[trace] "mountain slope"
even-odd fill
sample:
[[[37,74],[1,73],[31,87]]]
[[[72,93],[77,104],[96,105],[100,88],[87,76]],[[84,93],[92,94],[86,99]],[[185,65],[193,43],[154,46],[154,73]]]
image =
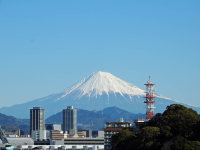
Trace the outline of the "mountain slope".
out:
[[[77,117],[78,125],[78,129],[92,129],[90,128],[96,129],[100,129],[104,128],[105,124],[104,123],[108,121],[119,121],[120,118],[123,117],[125,121],[131,121],[134,119],[140,118],[144,118],[146,116],[143,114],[134,114],[118,108],[116,107],[111,107],[98,111],[91,111],[80,109],[77,110]],[[23,130],[25,134],[29,134],[30,129],[29,128],[30,119],[18,119],[12,116],[8,116],[0,113],[0,125],[4,130],[6,127],[6,130],[18,129],[22,129]],[[55,123],[62,124],[62,111],[58,113],[47,118],[45,122],[48,123]]]
[[[136,114],[132,113],[119,108],[115,106],[113,107],[109,107],[99,111],[97,111],[98,114],[110,116],[109,117],[113,119],[110,121],[119,121],[120,118],[124,118],[125,121],[131,121],[132,123],[133,119],[140,119],[138,118],[142,119],[145,118],[145,114],[140,114],[142,113]]]
[[[91,129],[92,127],[92,123],[95,130],[96,129],[102,129],[100,128],[104,127],[104,122],[107,120],[113,120],[108,116],[107,115],[103,116],[93,111],[89,111],[81,109],[78,109],[77,112],[77,121],[78,129]],[[57,123],[61,124],[62,122],[62,111],[46,119],[46,123]]]
[[[92,97],[96,97],[101,96],[104,94],[109,95],[110,93],[119,94],[122,96],[127,95],[133,96],[136,95],[144,96],[144,90],[142,90],[133,85],[130,84],[116,77],[109,73],[99,71],[99,72],[91,74],[91,75],[85,78],[80,82],[74,86],[70,89],[67,89],[62,96],[58,99],[56,100],[59,100],[63,98],[72,93],[76,93],[76,97],[80,98],[81,97],[85,96]]]
[[[10,107],[5,107],[0,109],[0,112],[10,115],[14,115],[19,118],[29,118],[29,109],[35,106],[39,106],[43,107],[46,111],[46,117],[48,117],[59,112],[63,109],[70,105],[80,109],[91,110],[99,110],[103,109],[107,107],[111,107],[115,106],[133,113],[145,113],[145,108],[144,99],[145,91],[135,86],[120,79],[109,73],[99,71],[88,76],[72,87],[61,92],[57,93],[38,99],[22,104],[15,105]],[[156,101],[155,108],[156,106],[155,112],[163,112],[169,104],[178,103],[158,94],[156,94]],[[200,112],[200,108],[196,107],[189,106],[185,104],[188,107],[190,107],[199,112]]]
[[[144,118],[145,118],[145,115],[143,114],[134,114],[121,109],[116,107],[110,107],[99,111],[89,111],[81,109],[79,109],[78,108],[77,113],[78,129],[92,129],[90,128],[96,129],[100,129],[104,128],[105,124],[103,123],[110,121],[119,121],[121,117],[123,117],[125,121],[133,121],[133,119]],[[46,123],[56,123],[61,124],[62,122],[62,112],[56,113],[58,114],[53,115],[46,119]]]
[[[18,119],[12,116],[8,116],[4,114],[0,113],[0,125],[3,129],[7,128],[5,129],[10,128],[18,128],[23,130],[27,133],[29,133],[29,119]]]

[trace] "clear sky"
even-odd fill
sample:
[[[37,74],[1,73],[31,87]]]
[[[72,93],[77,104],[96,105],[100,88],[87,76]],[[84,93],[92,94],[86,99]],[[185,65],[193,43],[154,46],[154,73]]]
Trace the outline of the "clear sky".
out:
[[[199,96],[200,86],[200,0],[117,0],[113,1],[109,0],[6,0],[0,0],[0,100],[1,102],[0,107],[7,106],[32,100],[60,91],[71,86],[79,81],[84,77],[99,70],[109,72],[118,77],[143,89],[145,88],[143,84],[147,81],[149,73],[156,84],[157,92],[171,98],[188,104],[199,105],[200,100]]]

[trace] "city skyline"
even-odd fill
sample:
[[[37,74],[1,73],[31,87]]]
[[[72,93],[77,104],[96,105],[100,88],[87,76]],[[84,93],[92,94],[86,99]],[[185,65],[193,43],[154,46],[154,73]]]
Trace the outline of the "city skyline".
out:
[[[58,92],[70,87],[78,82],[83,78],[98,70],[109,72],[132,84],[137,86],[142,89],[145,89],[144,83],[148,80],[148,76],[152,75],[152,80],[156,85],[157,92],[174,100],[188,104],[199,105],[199,99],[197,95],[199,90],[200,78],[200,69],[199,50],[200,46],[198,41],[200,34],[199,26],[200,22],[199,16],[200,12],[198,6],[200,1],[163,1],[147,2],[149,1],[137,2],[131,1],[123,2],[117,1],[114,3],[106,1],[97,2],[89,1],[85,2],[63,1],[58,2],[54,1],[10,1],[0,0],[0,64],[1,72],[0,77],[1,81],[0,86],[0,91],[1,107],[27,102],[39,98]]]

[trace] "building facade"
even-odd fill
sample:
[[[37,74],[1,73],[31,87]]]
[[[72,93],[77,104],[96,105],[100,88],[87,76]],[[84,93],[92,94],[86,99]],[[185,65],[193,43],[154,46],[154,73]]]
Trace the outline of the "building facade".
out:
[[[35,141],[37,140],[41,140],[46,139],[45,121],[45,110],[40,107],[33,107],[33,109],[30,109],[30,132],[31,136]]]
[[[74,107],[72,106],[68,106],[66,110],[65,108],[63,111],[63,122],[62,127],[63,125],[63,131],[68,133],[69,135],[73,135],[77,134],[77,110],[72,108]]]
[[[106,127],[105,129],[104,127],[104,149],[107,150],[111,150],[112,146],[111,148],[111,139],[112,135],[116,134],[123,130],[123,128],[128,128],[132,127],[132,122],[107,122],[105,123]]]

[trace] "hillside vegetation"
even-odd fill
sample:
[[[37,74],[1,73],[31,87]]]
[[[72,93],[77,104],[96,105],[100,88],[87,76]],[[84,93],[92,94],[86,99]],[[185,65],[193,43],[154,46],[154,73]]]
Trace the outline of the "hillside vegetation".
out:
[[[200,115],[195,111],[178,104],[173,104],[168,106],[166,110],[163,114],[158,114],[149,121],[145,125],[141,126],[139,130],[135,128],[129,129],[124,130],[118,134],[114,135],[112,138],[112,150],[128,150],[132,149],[137,150],[200,150]]]
[[[121,117],[123,117],[125,121],[133,121],[131,120],[136,119],[139,117],[145,118],[145,114],[135,114],[124,110],[117,107],[109,107],[99,111],[91,111],[80,109],[77,110],[77,115],[78,129],[89,129],[102,130],[105,126],[105,122],[110,121],[119,121]],[[46,123],[54,123],[61,124],[62,122],[62,112],[60,112],[46,119]]]
[[[22,129],[25,133],[23,134],[28,134],[29,132],[29,119],[18,119],[12,116],[8,116],[4,114],[0,113],[0,125],[2,128],[8,130],[6,131],[10,131],[14,129]]]

